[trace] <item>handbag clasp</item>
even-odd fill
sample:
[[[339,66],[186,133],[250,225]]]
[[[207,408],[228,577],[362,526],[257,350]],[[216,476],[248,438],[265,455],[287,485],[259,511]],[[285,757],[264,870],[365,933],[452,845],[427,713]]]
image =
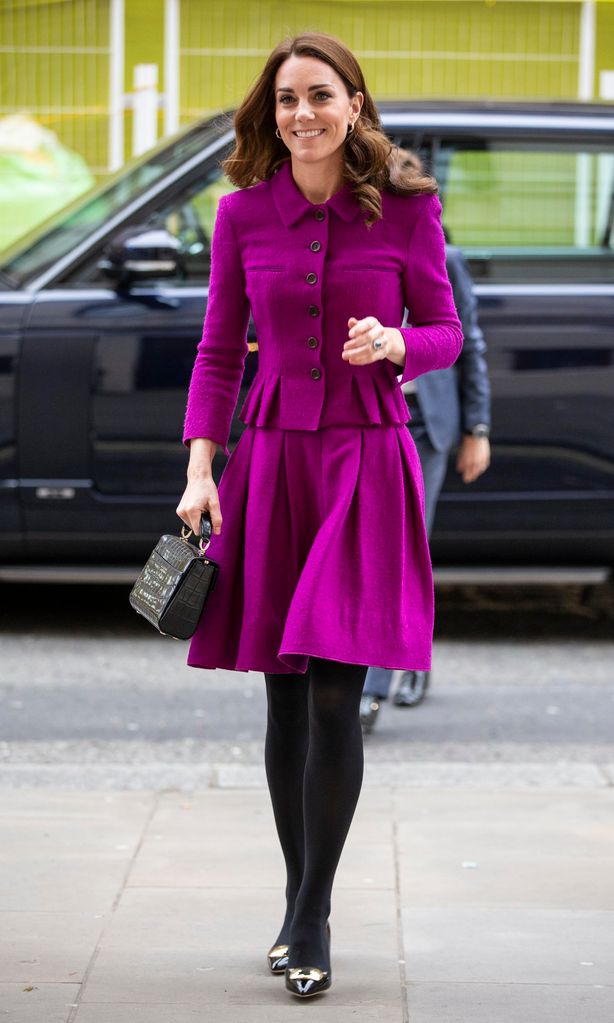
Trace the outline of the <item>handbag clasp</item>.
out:
[[[185,542],[189,542],[190,537],[192,536],[193,530],[185,525],[182,525],[181,530],[181,539],[185,541]],[[206,552],[210,544],[210,539],[205,542],[203,538],[201,537],[198,545],[200,553],[203,554]]]

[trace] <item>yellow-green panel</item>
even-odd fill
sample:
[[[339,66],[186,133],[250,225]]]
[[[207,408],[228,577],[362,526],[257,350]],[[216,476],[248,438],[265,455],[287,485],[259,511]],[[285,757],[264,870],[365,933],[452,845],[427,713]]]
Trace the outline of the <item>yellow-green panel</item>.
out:
[[[604,70],[614,70],[614,0],[607,2],[600,2],[597,6],[596,29],[595,64],[596,68],[595,97],[599,99],[599,71]]]
[[[614,150],[600,154],[557,151],[553,149],[540,151],[515,151],[511,149],[459,152],[453,155],[447,168],[443,215],[455,241],[463,247],[479,246],[570,247],[580,244],[577,237],[578,207],[581,195],[585,196],[586,218],[586,235],[583,245],[599,246],[604,226],[601,215],[608,210],[602,200],[610,195],[614,164]]]
[[[63,145],[85,157],[90,167],[106,170],[108,162],[109,4],[108,0],[56,0],[56,2],[4,5],[0,9],[0,37],[4,49],[0,56],[0,115],[18,112],[29,114],[41,125],[54,131]]]
[[[430,2],[403,0],[348,4],[344,0],[314,1],[307,7],[296,0],[243,3],[237,0],[221,3],[208,0],[181,0],[181,118],[186,122],[203,113],[237,104],[255,78],[272,47],[286,35],[314,29],[338,35],[353,49],[362,63],[371,91],[378,98],[420,97],[425,98],[478,97],[503,98],[574,98],[577,94],[580,3],[561,2],[506,2],[488,5],[474,0],[434,0]]]
[[[376,98],[576,98],[581,3],[576,0],[311,0],[310,5],[295,0],[180,0],[180,117],[183,124],[202,114],[237,105],[258,74],[269,51],[282,36],[309,29],[328,31],[341,37],[355,50],[365,70],[370,87]],[[0,115],[28,110],[42,125],[55,131],[63,144],[82,155],[98,174],[108,167],[110,0],[6,0],[0,3]],[[160,91],[164,90],[164,0],[125,0],[125,89],[130,93],[134,66],[141,62],[158,64]],[[614,3],[601,0],[597,3],[596,62],[596,99],[600,69],[614,68]],[[125,111],[126,155],[131,151],[132,114]],[[160,110],[159,133],[164,130]]]

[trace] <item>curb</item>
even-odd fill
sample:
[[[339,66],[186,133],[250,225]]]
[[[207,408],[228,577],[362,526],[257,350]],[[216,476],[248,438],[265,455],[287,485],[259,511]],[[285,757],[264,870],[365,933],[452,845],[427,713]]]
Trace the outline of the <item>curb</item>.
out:
[[[0,788],[64,788],[74,790],[143,790],[246,789],[266,788],[264,766],[226,763],[181,764],[155,761],[136,765],[77,763],[51,764],[7,764],[0,766]],[[549,787],[604,788],[614,786],[614,764],[583,763],[564,761],[550,763],[520,762],[511,763],[430,761],[397,763],[378,762],[365,765],[364,786],[409,787],[483,787],[492,788],[523,787],[532,788]]]

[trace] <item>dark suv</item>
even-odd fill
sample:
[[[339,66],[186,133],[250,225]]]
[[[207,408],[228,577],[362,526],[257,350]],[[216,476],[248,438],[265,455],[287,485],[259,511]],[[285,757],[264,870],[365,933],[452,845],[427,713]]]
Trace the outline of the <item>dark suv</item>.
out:
[[[188,383],[206,307],[211,233],[218,197],[233,186],[221,175],[220,162],[233,141],[230,118],[220,117],[193,126],[121,172],[110,184],[81,200],[4,255],[0,283],[0,579],[54,578],[131,579],[161,532],[179,530],[174,509],[184,488],[187,455],[180,439]],[[489,566],[552,569],[566,565],[587,578],[605,577],[614,563],[614,252],[612,246],[614,162],[614,108],[605,105],[381,103],[383,126],[395,142],[418,151],[439,179],[447,232],[471,262],[487,344],[493,396],[492,466],[478,482],[466,487],[451,467],[437,512],[432,544],[434,565],[467,574]],[[240,401],[255,371],[258,341],[253,332]],[[235,419],[231,444],[236,443],[242,425]]]

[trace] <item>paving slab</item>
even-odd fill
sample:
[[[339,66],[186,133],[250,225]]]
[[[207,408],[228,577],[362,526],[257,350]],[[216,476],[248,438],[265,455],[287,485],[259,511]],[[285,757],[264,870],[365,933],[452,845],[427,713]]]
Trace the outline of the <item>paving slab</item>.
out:
[[[156,793],[152,791],[145,793],[128,793],[113,791],[87,791],[83,792],[61,789],[51,790],[34,787],[18,790],[7,788],[0,788],[0,822],[6,817],[22,818],[30,817],[55,819],[59,816],[74,819],[80,823],[87,824],[95,819],[115,824],[133,821],[136,815],[143,818],[148,814],[156,798]]]
[[[435,850],[431,856],[425,850],[418,854],[407,849],[398,855],[403,899],[415,907],[446,906],[467,904],[500,905],[503,898],[509,904],[521,904],[561,910],[570,909],[610,910],[614,908],[612,856],[578,857],[563,854],[551,857],[538,851],[532,856],[530,851],[511,849],[497,856],[483,843],[477,847],[469,843],[464,846]]]
[[[502,983],[560,985],[609,984],[614,973],[614,886],[608,862],[614,842],[614,790],[594,789],[580,793],[571,789],[502,789],[497,792],[466,788],[459,800],[453,790],[395,790],[400,890],[407,975],[410,983]]]
[[[337,875],[331,919],[334,985],[324,998],[309,1002],[322,1020],[408,1023],[403,999],[408,991],[410,1023],[573,1023],[610,1023],[614,1016],[614,884],[610,867],[614,836],[614,789],[569,773],[564,783],[553,788],[549,775],[499,773],[499,786],[489,782],[489,764],[472,773],[457,765],[448,785],[439,784],[429,765],[404,786],[371,785],[364,788]],[[283,869],[267,790],[261,787],[217,788],[188,792],[0,790],[0,878],[0,1023],[31,1023],[186,1023],[207,1018],[219,1023],[275,1023],[305,1009],[266,968],[265,955],[277,932],[283,911]]]
[[[103,1003],[191,1004],[214,1007],[222,1020],[229,1005],[245,1008],[285,1005],[290,997],[283,986],[283,979],[269,975],[265,959],[267,949],[274,939],[277,920],[274,894],[256,889],[247,897],[242,889],[204,890],[130,889],[117,910],[83,992],[82,1004]],[[393,891],[356,892],[336,891],[331,921],[335,984],[326,998],[336,1004],[355,1008],[370,1005],[401,1019],[395,900]]]
[[[614,912],[560,911],[502,903],[498,905],[469,904],[428,908],[404,906],[402,913],[407,974],[410,981],[447,982],[550,984],[611,984],[614,976]]]
[[[402,898],[413,906],[438,906],[478,902],[483,905],[502,902],[539,905],[543,908],[614,910],[614,875],[611,852],[614,847],[614,790],[595,790],[579,793],[570,790],[464,791],[462,802],[449,790],[422,792],[399,790],[395,794]]]
[[[524,1023],[577,1023],[582,1020],[592,1023],[613,1023],[614,988],[596,985],[581,985],[503,984],[450,983],[432,984],[420,983],[411,985],[409,991],[409,1010],[411,1023],[513,1023],[520,1020]]]
[[[70,1013],[74,1011],[74,1001],[79,991],[79,984],[51,983],[26,984],[22,983],[0,983],[0,1023],[67,1023]]]
[[[2,912],[0,916],[0,982],[47,983],[75,983],[81,981],[93,950],[98,942],[105,920],[104,916],[92,913],[24,912]]]
[[[304,1019],[304,1013],[311,1011],[317,1015],[317,1020],[327,1023],[402,1023],[402,1017],[394,1007],[362,1002],[360,1009],[355,1005],[344,1005],[334,998],[334,989],[316,999],[312,999],[305,1005],[286,991],[283,985],[283,978],[278,978],[277,1002],[260,1005],[255,1001],[248,1006],[244,1002],[236,1003],[229,994],[223,1001],[216,1002],[213,1011],[211,1005],[133,1003],[109,1005],[90,1003],[81,1005],[73,1023],[210,1023],[213,1019],[217,1023],[285,1023],[289,1020]]]
[[[268,794],[259,791],[209,790],[186,797],[176,793],[162,793],[128,882],[129,886],[184,887],[271,887],[280,891],[285,883],[285,871]],[[348,840],[344,849],[336,880],[337,887],[365,889],[394,888],[395,877],[390,790],[381,793],[364,791],[361,795]]]
[[[56,797],[45,801],[41,792],[26,800],[15,792],[0,795],[0,825],[2,832],[0,847],[0,912],[82,912],[103,913],[108,911],[121,888],[131,859],[135,854],[142,832],[154,802],[153,798],[134,797],[128,793],[118,793],[104,800],[97,794],[65,793],[60,803]]]

